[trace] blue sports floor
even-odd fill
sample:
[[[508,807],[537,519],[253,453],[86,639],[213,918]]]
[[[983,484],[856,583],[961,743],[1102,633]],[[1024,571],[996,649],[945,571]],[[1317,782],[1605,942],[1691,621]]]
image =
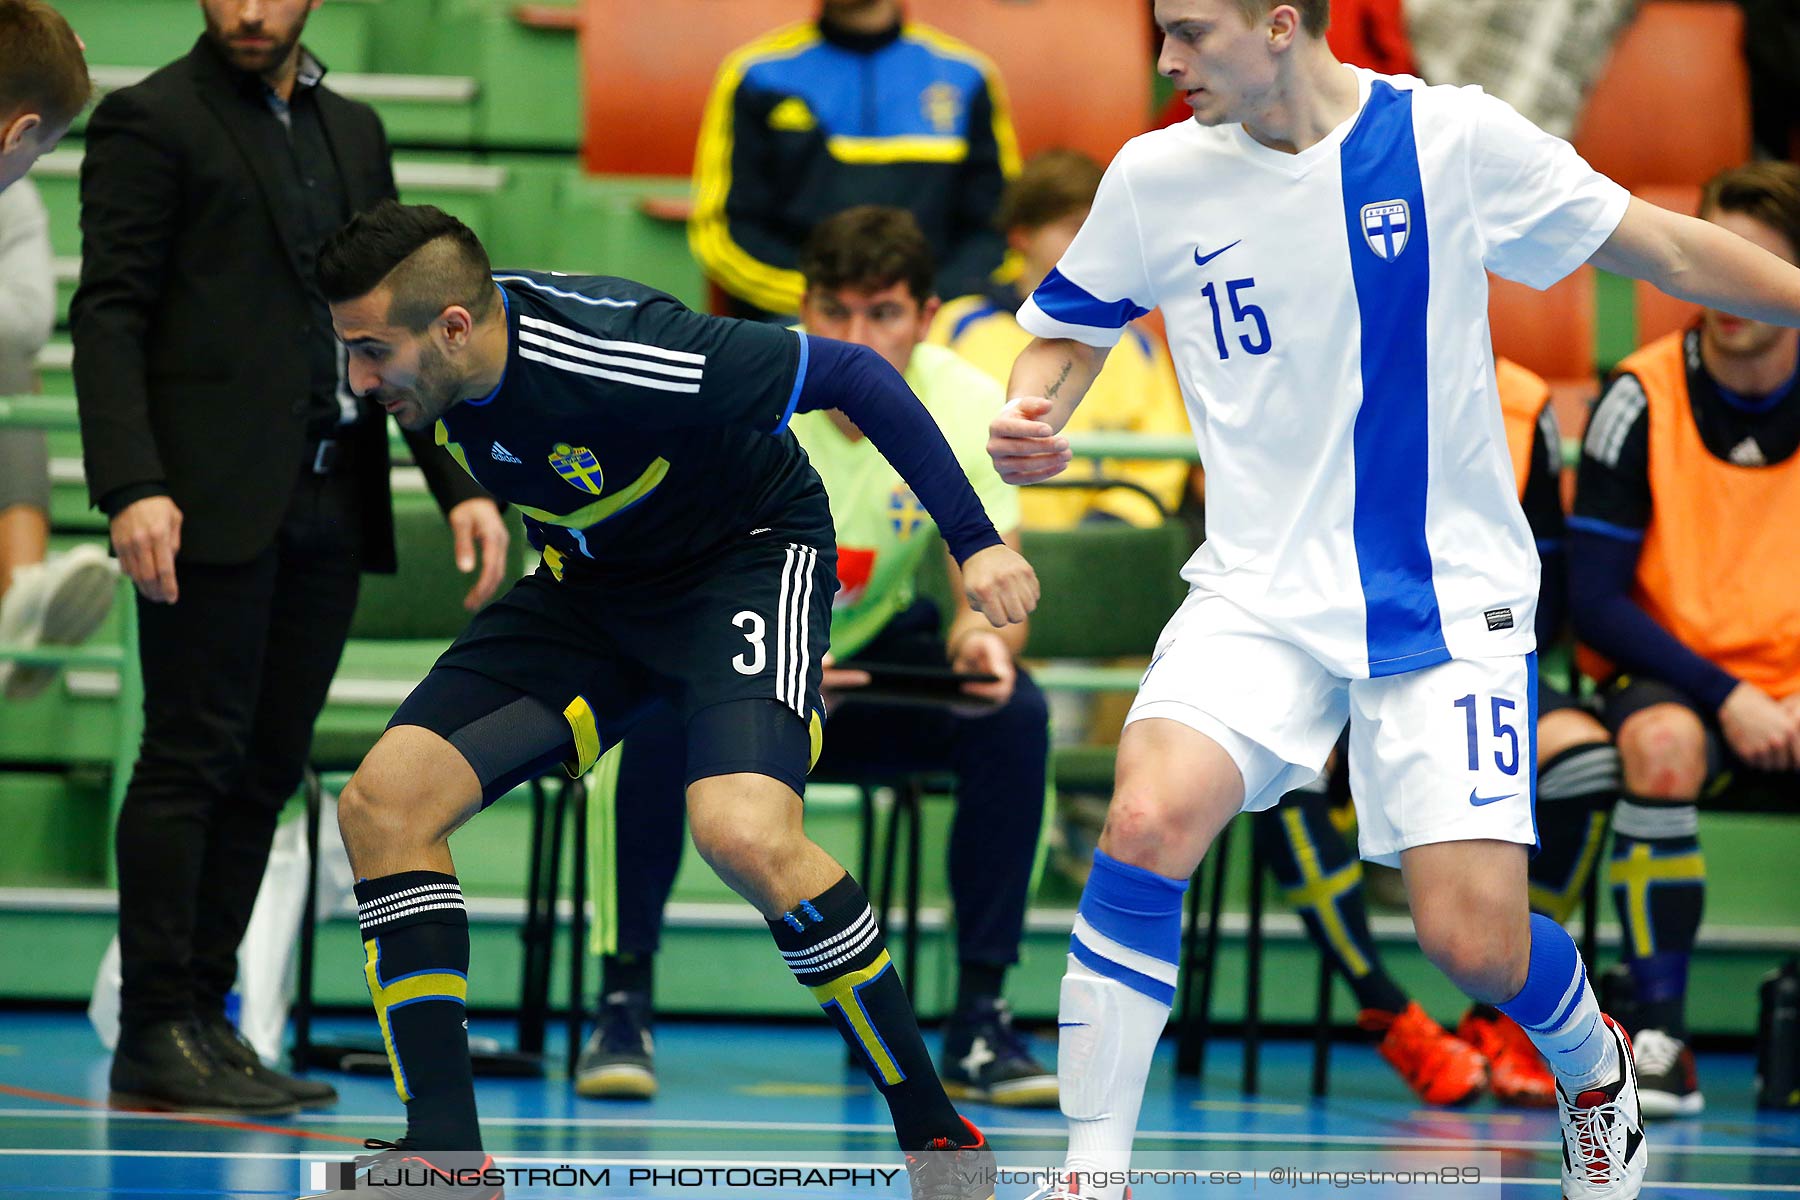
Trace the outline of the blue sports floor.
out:
[[[658,1029],[659,1098],[646,1104],[577,1099],[562,1078],[479,1082],[487,1148],[506,1164],[583,1167],[592,1181],[610,1166],[606,1185],[513,1187],[510,1197],[905,1196],[903,1175],[890,1187],[824,1189],[813,1176],[792,1187],[695,1184],[692,1177],[658,1187],[626,1181],[632,1164],[748,1163],[893,1169],[898,1163],[884,1109],[871,1088],[845,1068],[842,1044],[821,1020],[818,1026],[666,1023]],[[1490,1101],[1455,1112],[1423,1110],[1369,1048],[1339,1046],[1333,1056],[1332,1096],[1318,1103],[1307,1098],[1307,1049],[1299,1044],[1265,1043],[1263,1095],[1248,1099],[1237,1093],[1238,1052],[1229,1042],[1210,1048],[1206,1081],[1175,1081],[1167,1045],[1141,1115],[1138,1163],[1205,1171],[1262,1168],[1261,1182],[1139,1187],[1138,1200],[1172,1196],[1281,1195],[1514,1197],[1541,1200],[1557,1197],[1558,1157],[1554,1114],[1497,1110]],[[308,1189],[311,1164],[349,1160],[365,1136],[396,1137],[403,1130],[392,1082],[370,1076],[333,1076],[342,1096],[337,1108],[279,1120],[238,1121],[113,1113],[105,1110],[108,1059],[79,1014],[0,1014],[0,1195],[9,1200],[44,1198],[292,1197]],[[1709,1109],[1703,1118],[1654,1125],[1648,1199],[1800,1196],[1800,1115],[1757,1113],[1751,1102],[1751,1062],[1743,1056],[1708,1056],[1700,1063]],[[1271,1163],[1377,1166],[1417,1169],[1441,1157],[1446,1167],[1477,1151],[1495,1154],[1483,1187],[1278,1187],[1266,1175]],[[965,1112],[990,1135],[1003,1162],[1054,1163],[1063,1148],[1060,1117],[969,1105]],[[373,1019],[328,1022],[324,1035],[372,1033]],[[509,1026],[477,1021],[474,1033],[506,1038]],[[1030,1188],[1001,1186],[998,1200],[1018,1200]]]

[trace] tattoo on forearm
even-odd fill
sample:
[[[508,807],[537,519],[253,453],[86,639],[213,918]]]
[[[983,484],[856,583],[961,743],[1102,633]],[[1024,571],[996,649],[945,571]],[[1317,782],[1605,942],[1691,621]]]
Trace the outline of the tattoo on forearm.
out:
[[[1046,389],[1044,394],[1046,399],[1056,399],[1062,385],[1068,378],[1072,370],[1072,363],[1065,359],[1060,373],[1054,382]]]

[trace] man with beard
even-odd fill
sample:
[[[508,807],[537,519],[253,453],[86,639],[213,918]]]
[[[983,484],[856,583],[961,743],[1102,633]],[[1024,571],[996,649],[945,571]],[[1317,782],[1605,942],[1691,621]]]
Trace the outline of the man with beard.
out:
[[[384,417],[345,386],[328,310],[312,278],[319,245],[341,222],[395,193],[386,139],[375,113],[322,87],[325,68],[299,42],[307,18],[322,0],[201,0],[207,30],[187,56],[104,100],[90,121],[82,179],[83,274],[71,311],[86,470],[92,499],[108,516],[121,567],[137,586],[146,729],[116,830],[123,986],[120,1035],[110,1077],[114,1104],[169,1110],[269,1114],[336,1100],[332,1088],[267,1070],[224,1017],[240,942],[263,874],[278,813],[300,780],[313,728],[350,625],[361,571],[393,571],[395,557]],[[425,438],[413,450],[453,529],[462,569],[483,568],[466,602],[477,607],[499,583],[508,535],[494,503]]]

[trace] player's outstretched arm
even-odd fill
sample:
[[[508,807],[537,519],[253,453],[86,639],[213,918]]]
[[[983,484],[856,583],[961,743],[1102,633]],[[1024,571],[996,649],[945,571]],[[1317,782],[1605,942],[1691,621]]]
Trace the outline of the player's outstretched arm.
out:
[[[1016,359],[1008,385],[1009,402],[990,424],[989,453],[1003,481],[1016,485],[1039,482],[1060,473],[1072,459],[1067,440],[1058,436],[1102,369],[1109,351],[1074,340],[1035,338]]]
[[[837,408],[863,432],[912,489],[934,520],[952,556],[962,567],[971,604],[996,626],[1023,620],[1037,602],[1036,576],[1022,557],[1004,546],[938,425],[896,369],[870,348],[807,334],[810,364],[795,400],[795,412]]]
[[[1643,279],[1672,296],[1749,319],[1800,328],[1800,269],[1713,223],[1675,213],[1633,197],[1621,223],[1590,260],[1599,269]]]

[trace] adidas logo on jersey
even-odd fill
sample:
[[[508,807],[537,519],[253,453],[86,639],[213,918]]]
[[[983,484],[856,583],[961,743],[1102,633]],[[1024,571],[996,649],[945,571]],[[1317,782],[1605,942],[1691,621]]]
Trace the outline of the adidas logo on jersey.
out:
[[[499,442],[495,440],[491,449],[491,457],[496,461],[518,465],[522,465],[522,461],[502,446]]]
[[[1767,460],[1758,442],[1753,437],[1747,437],[1730,450],[1729,459],[1733,464],[1746,467],[1759,467],[1768,465]]]

